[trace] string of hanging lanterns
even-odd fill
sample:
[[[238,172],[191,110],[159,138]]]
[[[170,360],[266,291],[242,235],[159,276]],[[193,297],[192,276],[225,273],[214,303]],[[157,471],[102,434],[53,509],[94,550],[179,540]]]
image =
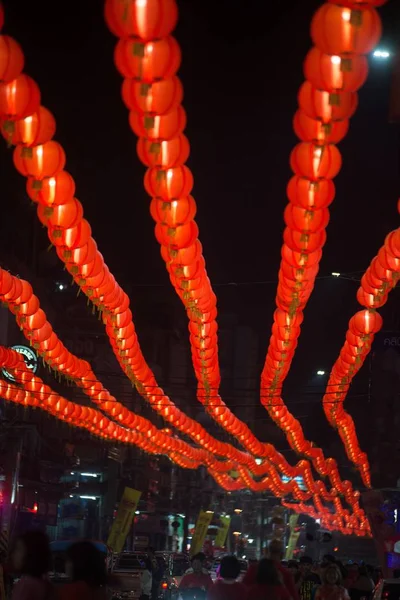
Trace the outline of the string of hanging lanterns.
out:
[[[4,113],[2,131],[9,142],[18,143],[14,155],[14,164],[21,173],[28,178],[27,189],[32,199],[48,204],[37,208],[39,217],[46,225],[51,224],[53,229],[49,228],[50,238],[62,253],[64,259],[86,259],[83,265],[95,263],[95,268],[90,271],[90,276],[99,271],[103,282],[105,278],[101,270],[101,255],[97,264],[93,256],[96,247],[90,236],[90,226],[83,218],[83,210],[77,199],[61,203],[74,193],[74,184],[72,178],[63,169],[65,162],[65,155],[60,145],[48,139],[54,134],[53,118],[49,111],[37,109],[37,115],[22,116],[35,105],[31,95],[38,104],[40,96],[37,86],[25,75],[21,75],[19,82],[3,87],[3,98],[12,99]],[[77,275],[81,281],[86,274],[78,271]],[[91,281],[87,287],[91,291],[94,286]],[[73,263],[72,267],[73,271],[79,266]],[[72,256],[73,250],[77,250],[77,256]],[[110,289],[105,283],[102,288]],[[19,154],[19,146],[23,147]],[[27,80],[30,85],[25,85]],[[62,229],[66,230],[63,235]]]
[[[25,87],[26,75],[19,75],[17,80],[0,86],[0,97],[4,99],[1,127],[2,133],[9,143],[17,144],[14,154],[14,164],[21,173],[28,178],[27,191],[32,200],[38,202],[38,217],[48,227],[50,240],[55,244],[58,254],[83,290],[103,313],[103,318],[107,323],[107,331],[114,341],[113,348],[127,372],[126,357],[128,350],[118,335],[122,329],[126,333],[133,325],[127,297],[120,288],[115,295],[108,284],[115,282],[105,265],[94,241],[90,236],[90,226],[84,218],[81,204],[74,197],[75,185],[73,179],[63,168],[65,164],[65,154],[60,145],[50,139],[55,130],[55,119],[45,107],[37,107],[37,112],[32,115],[26,115],[15,107],[22,106],[32,108],[32,100],[22,100],[35,89],[34,97],[39,104],[40,95],[36,84],[29,79],[30,85]],[[165,408],[165,397],[157,386],[155,380],[148,386],[137,378],[135,373],[129,373],[146,399],[151,395],[145,391],[145,387],[153,387],[152,400],[158,395],[157,405],[161,414],[169,413],[171,424],[175,420],[169,406]],[[297,476],[302,473],[288,465],[284,458],[268,443],[265,447],[265,454],[271,456],[273,460],[287,475]],[[106,300],[111,295],[113,299],[123,296],[121,304],[117,306],[110,322],[106,320]],[[199,434],[203,434],[200,443],[207,444],[209,439],[215,441],[195,422],[197,431],[193,431],[192,438],[199,442]],[[224,445],[218,442],[219,453],[215,446],[211,446],[214,452],[224,455]],[[189,426],[194,423],[180,412],[177,418],[188,420]],[[238,451],[233,448],[233,458],[238,458]],[[255,462],[248,456],[247,461]],[[244,453],[240,453],[241,461]]]
[[[65,156],[61,147],[55,142],[49,143],[54,133],[51,114],[39,106],[40,94],[35,83],[25,75],[20,75],[21,79],[10,87],[11,95],[18,96],[17,102],[13,103],[12,111],[4,113],[2,128],[4,135],[8,141],[12,140],[20,144],[23,148],[20,155],[15,153],[14,161],[17,169],[28,178],[27,188],[36,201],[40,197],[45,200],[48,204],[57,206],[58,201],[74,196],[74,183],[71,177],[62,169],[65,163]],[[86,240],[90,234],[90,225],[83,219],[79,220],[79,215],[83,216],[80,204],[75,200],[73,209],[70,205],[67,211],[60,211],[60,213],[69,211],[69,219],[72,215],[77,215],[76,220],[81,227],[70,234],[70,239],[79,239],[79,243]],[[72,249],[68,248],[65,252],[69,253],[84,247],[84,252],[93,252],[93,247],[87,248],[87,243]],[[38,109],[33,117],[29,112],[36,104]],[[43,210],[40,216],[44,219],[48,219],[48,212]],[[20,121],[26,113],[26,122],[17,125],[16,121]],[[29,146],[49,144],[44,148],[38,149]],[[76,226],[71,224],[67,229],[72,229]],[[55,234],[55,239],[63,236]],[[22,126],[22,136],[20,131]]]
[[[213,467],[215,471],[226,472],[238,468],[237,464],[231,461],[220,462],[209,452],[193,448],[181,440],[167,436],[163,432],[156,429],[150,422],[122,406],[102,385],[91,369],[90,364],[78,358],[67,350],[53,330],[40,306],[39,300],[34,294],[29,283],[12,275],[6,271],[0,269],[0,300],[7,304],[8,308],[16,317],[17,322],[26,337],[47,364],[61,374],[74,381],[99,408],[124,427],[145,433],[161,453],[170,450],[181,453],[187,459]],[[305,494],[294,479],[285,485],[272,465],[268,463],[257,465],[253,458],[252,470],[259,476],[268,471],[276,485],[271,488],[269,478],[259,485],[263,489],[271,489],[279,498],[293,492],[295,499],[306,500],[312,497],[311,493]],[[327,493],[322,485],[316,487],[326,500],[332,501],[335,496]]]
[[[130,0],[122,4],[117,0],[107,0],[105,4],[105,19],[111,31],[120,38],[116,46],[114,56],[116,67],[124,78],[122,89],[123,100],[130,110],[129,121],[131,128],[138,136],[137,150],[139,157],[148,168],[145,177],[145,188],[152,198],[150,208],[151,213],[156,222],[155,235],[161,246],[161,254],[166,264],[172,284],[187,310],[194,368],[199,385],[198,397],[212,417],[230,433],[236,436],[249,451],[254,452],[254,444],[249,445],[241,433],[243,425],[224,404],[218,393],[220,379],[218,361],[216,309],[215,298],[207,275],[197,228],[195,223],[196,203],[190,194],[193,183],[192,174],[184,164],[189,156],[189,144],[183,132],[186,122],[185,113],[180,103],[182,99],[182,86],[176,75],[180,62],[180,51],[178,43],[170,34],[177,20],[177,12],[170,2],[167,7],[162,1],[156,3],[165,21],[153,21],[150,17],[156,9],[153,4],[140,3]],[[332,479],[342,492],[339,474],[332,463]],[[158,33],[161,22],[165,37],[161,38]],[[167,123],[174,123],[175,127],[167,127]],[[208,402],[212,391],[212,403]]]
[[[155,410],[181,431],[216,454],[242,460],[245,455],[228,444],[217,442],[197,423],[177,408],[158,385],[142,354],[136,335],[128,298],[109,271],[91,235],[90,225],[83,217],[83,206],[74,196],[75,184],[71,175],[64,170],[65,154],[61,145],[51,139],[55,129],[54,118],[48,110],[40,106],[40,91],[36,83],[28,76],[14,71],[15,80],[0,83],[0,108],[1,132],[10,144],[16,144],[13,157],[15,166],[20,173],[27,178],[27,192],[31,199],[38,203],[38,217],[48,229],[49,238],[66,267],[80,288],[100,311],[115,354],[121,366],[141,394]],[[264,456],[271,448],[266,450],[257,440],[257,447]],[[15,46],[9,45],[10,53],[15,48],[19,47],[15,41]],[[242,423],[247,435],[251,436],[250,430]],[[247,462],[253,462],[252,457],[247,456]]]
[[[35,408],[38,407],[48,412],[58,419],[66,422],[73,426],[84,427],[94,434],[110,440],[136,445],[143,450],[156,454],[164,454],[185,468],[197,469],[202,463],[211,469],[213,473],[223,473],[239,467],[235,463],[226,462],[221,463],[212,455],[203,450],[194,449],[184,442],[166,435],[165,431],[158,431],[150,422],[134,414],[136,422],[133,432],[128,429],[122,424],[117,424],[106,417],[100,412],[67,400],[55,392],[28,369],[21,354],[13,350],[0,347],[0,366],[10,371],[16,379],[17,383],[24,386],[25,394],[21,394],[21,389],[0,379],[0,394],[4,399]],[[310,499],[311,495],[300,491],[296,481],[286,483],[282,482],[274,469],[273,472],[274,486],[269,478],[265,478],[260,484],[251,486],[255,491],[268,490],[272,492],[278,497],[286,496],[291,493],[297,500],[305,500]],[[241,473],[248,477],[246,469],[242,469]],[[99,404],[100,408],[104,411],[104,404]]]
[[[348,458],[357,466],[365,483],[369,484],[369,465],[367,455],[360,450],[353,419],[344,408],[344,402],[353,379],[364,363],[371,349],[375,334],[382,328],[383,320],[377,310],[386,303],[390,292],[396,285],[400,276],[400,227],[388,234],[382,247],[372,261],[361,279],[361,284],[357,293],[357,299],[364,309],[356,313],[350,320],[344,344],[330,374],[327,387],[331,393],[324,393],[323,404],[325,414],[331,425],[337,428],[344,444]]]
[[[294,174],[287,187],[288,204],[284,212],[285,227],[282,251],[273,327],[261,380],[261,401],[273,419],[285,433],[292,448],[310,458],[320,474],[327,475],[331,467],[320,449],[315,448],[311,442],[305,439],[300,422],[290,413],[281,396],[283,383],[289,371],[296,349],[305,307],[312,292],[326,238],[326,229],[329,219],[329,206],[336,195],[333,180],[341,168],[341,155],[336,146],[347,134],[350,119],[357,107],[357,91],[367,78],[368,64],[365,55],[373,49],[382,33],[380,19],[374,7],[384,2],[336,1],[325,2],[316,12],[311,22],[311,35],[315,45],[309,52],[304,63],[305,80],[298,93],[299,108],[294,118],[294,129],[301,142],[291,152],[290,163]],[[361,453],[356,460],[365,460]],[[364,480],[369,486],[369,476]]]

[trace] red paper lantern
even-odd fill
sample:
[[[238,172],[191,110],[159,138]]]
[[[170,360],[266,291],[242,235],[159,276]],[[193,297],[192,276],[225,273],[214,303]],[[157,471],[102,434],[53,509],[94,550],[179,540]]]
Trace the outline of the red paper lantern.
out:
[[[12,38],[5,35],[0,35],[0,82],[8,82],[17,78],[21,73],[24,66],[24,57],[23,52],[19,44]]]
[[[176,24],[178,14],[175,0],[123,0],[106,0],[105,9],[105,19],[109,28],[117,37],[124,38],[135,37],[147,41],[154,39],[163,38],[169,35],[174,28]]]
[[[36,83],[27,75],[21,74],[15,79],[7,83],[0,83],[0,118],[6,118],[10,120],[17,120],[33,114],[39,109],[40,101],[40,91]]]
[[[288,264],[296,268],[306,268],[311,267],[319,263],[321,259],[322,255],[322,251],[320,249],[312,253],[300,253],[292,250],[285,244],[283,244],[281,251],[282,260]]]
[[[142,114],[136,111],[130,111],[129,116],[129,124],[134,133],[139,137],[144,137],[153,140],[169,140],[177,137],[182,133],[186,126],[186,114],[182,106],[178,107],[165,115],[150,116]]]
[[[83,218],[76,226],[63,230],[49,226],[48,232],[50,239],[55,246],[63,246],[68,249],[73,249],[81,247],[88,243],[91,233],[91,229],[89,223]]]
[[[161,39],[157,39],[147,42],[137,39],[120,39],[115,47],[114,58],[115,64],[118,70],[124,77],[138,80],[144,82],[151,83],[157,80],[169,78],[176,74],[181,62],[181,53],[179,45],[173,36],[169,36]]]
[[[324,123],[329,123],[332,121],[338,121],[350,118],[354,113],[357,107],[358,101],[358,97],[356,92],[337,92],[331,93],[314,88],[310,82],[305,81],[300,88],[298,96],[299,107],[305,112],[308,117],[320,120]]]
[[[315,12],[311,25],[311,35],[315,45],[323,52],[330,55],[354,54],[366,54],[370,52],[380,39],[382,27],[379,15],[373,7],[361,5],[355,9],[353,1],[349,8],[331,3],[325,3]]]
[[[284,218],[286,225],[292,229],[305,233],[316,233],[326,228],[329,222],[329,210],[325,208],[318,210],[309,210],[289,204],[288,204],[284,213]]]
[[[314,181],[320,179],[331,179],[335,177],[340,170],[342,162],[340,153],[335,145],[324,145],[322,146],[311,143],[304,142],[297,145],[292,151],[290,158],[290,165],[292,169],[296,174]]]
[[[44,225],[56,227],[63,229],[67,229],[77,225],[78,222],[82,220],[83,216],[83,208],[80,202],[75,198],[73,198],[65,204],[58,205],[51,208],[41,205],[37,207],[38,218]]]
[[[158,224],[155,227],[155,234],[157,239],[160,244],[169,246],[173,249],[182,249],[191,246],[195,241],[198,236],[198,227],[194,221],[189,221],[189,222],[181,226],[174,228],[170,228],[166,225]]]
[[[41,180],[35,179],[33,176],[28,178],[26,186],[27,193],[31,200],[40,204],[51,207],[59,204],[63,204],[73,198],[75,191],[75,183],[72,177],[68,172],[61,170],[52,177]]]
[[[284,243],[292,250],[299,252],[308,252],[312,253],[322,248],[326,241],[326,233],[324,230],[314,234],[303,234],[297,231],[292,230],[286,227],[284,231]]]
[[[287,187],[287,195],[290,202],[294,205],[304,208],[308,210],[325,208],[329,206],[333,200],[335,195],[335,187],[331,179],[320,179],[317,181],[313,181],[303,177],[294,175],[290,180]]]
[[[309,142],[312,141],[316,143],[323,144],[331,143],[336,144],[340,142],[347,134],[349,126],[349,120],[345,119],[340,121],[333,121],[328,123],[324,123],[317,119],[310,118],[303,110],[299,109],[295,114],[293,124],[295,134],[303,141]]]
[[[304,73],[306,78],[315,88],[324,90],[329,92],[342,91],[355,92],[364,84],[368,75],[368,62],[366,57],[362,55],[346,55],[342,57],[338,55],[331,55],[325,54],[315,46],[309,52],[306,57],[304,64]]]
[[[156,222],[167,225],[168,227],[173,228],[186,223],[194,219],[196,212],[196,203],[192,196],[189,196],[176,199],[170,202],[155,198],[152,199],[150,207],[150,211],[153,218]]]
[[[168,113],[175,109],[182,101],[183,97],[183,90],[182,85],[178,77],[174,77],[149,84],[140,82],[133,79],[125,79],[122,88],[122,98],[128,109],[143,113],[150,115],[163,115]]]
[[[138,138],[137,151],[140,160],[147,166],[151,167],[168,168],[178,166],[183,164],[187,161],[190,151],[189,141],[182,133],[179,137],[168,140],[157,142],[144,138]]]
[[[156,197],[168,201],[181,197],[188,196],[192,190],[193,184],[193,177],[191,171],[185,165],[164,170],[153,168],[148,169],[145,175],[144,182],[145,188],[147,192],[151,197]]]
[[[60,144],[54,141],[50,141],[32,148],[27,153],[19,144],[15,149],[13,155],[13,159],[15,167],[20,173],[26,177],[30,176],[40,180],[47,177],[52,177],[64,168],[66,160],[64,151]]]
[[[43,144],[51,140],[55,133],[56,125],[54,117],[45,107],[41,106],[37,112],[15,122],[10,130],[9,122],[2,119],[1,128],[1,133],[6,140],[14,145],[20,145],[25,147],[29,147]]]
[[[349,326],[352,331],[358,335],[368,335],[372,333],[374,334],[378,332],[381,328],[383,324],[382,318],[377,312],[368,310],[364,310],[358,312],[354,315],[350,321]]]

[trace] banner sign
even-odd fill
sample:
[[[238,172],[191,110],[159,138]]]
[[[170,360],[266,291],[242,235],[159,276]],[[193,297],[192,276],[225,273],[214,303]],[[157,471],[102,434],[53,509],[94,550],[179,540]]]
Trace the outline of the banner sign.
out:
[[[298,531],[294,530],[296,529],[299,517],[299,514],[292,514],[289,518],[290,535],[289,537],[288,544],[286,550],[285,559],[288,560],[292,559],[300,534],[300,530]]]
[[[230,525],[231,520],[231,516],[221,516],[220,519],[221,526],[218,528],[218,532],[215,541],[215,546],[221,548],[225,546],[225,544]]]
[[[141,496],[141,492],[130,488],[126,487],[120,502],[115,520],[114,521],[108,539],[107,544],[114,552],[118,553],[122,552],[128,534]]]
[[[196,554],[202,550],[207,531],[213,517],[213,511],[200,511],[198,519],[196,524],[194,533],[191,544],[190,553],[190,557]]]

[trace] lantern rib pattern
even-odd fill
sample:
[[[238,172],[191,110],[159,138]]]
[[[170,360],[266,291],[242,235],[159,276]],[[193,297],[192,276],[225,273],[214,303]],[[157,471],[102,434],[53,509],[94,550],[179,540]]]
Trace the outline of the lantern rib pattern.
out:
[[[294,174],[287,187],[288,204],[284,213],[285,228],[284,233],[273,327],[261,380],[261,401],[274,421],[285,433],[291,447],[311,459],[318,472],[325,476],[338,467],[335,460],[325,459],[323,451],[305,438],[301,424],[290,412],[282,398],[282,387],[291,365],[300,335],[304,309],[312,292],[326,238],[326,229],[329,219],[329,206],[335,195],[333,180],[341,168],[341,155],[336,146],[348,132],[349,120],[357,106],[357,91],[367,78],[368,66],[365,54],[371,51],[380,38],[381,28],[380,19],[373,5],[382,4],[382,2],[337,1],[325,2],[316,12],[311,22],[311,35],[315,45],[307,54],[304,64],[305,81],[299,90],[298,99],[299,108],[294,118],[294,131],[301,141],[291,152],[290,164]],[[356,445],[352,451],[353,459],[361,471],[365,485],[370,486],[368,458]]]
[[[327,391],[323,398],[323,406],[325,414],[330,424],[337,429],[342,440],[348,457],[360,470],[363,480],[369,481],[369,472],[367,468],[367,460],[360,461],[359,457],[362,452],[359,446],[353,419],[344,408],[344,402],[353,379],[363,365],[371,349],[375,334],[382,328],[383,321],[377,309],[386,304],[390,291],[396,286],[400,276],[400,228],[389,233],[378,253],[372,260],[369,266],[361,279],[361,284],[357,292],[357,299],[364,309],[358,312],[350,319],[345,341],[330,374],[327,386]]]
[[[114,55],[116,67],[123,77],[122,97],[129,110],[129,124],[138,137],[137,150],[140,159],[148,167],[144,181],[146,191],[152,196],[150,211],[156,223],[155,232],[172,284],[187,310],[193,364],[198,384],[198,398],[215,421],[237,438],[246,449],[261,457],[259,444],[246,425],[233,414],[218,394],[220,380],[218,351],[216,298],[207,275],[204,259],[195,221],[196,203],[190,194],[193,184],[192,174],[184,164],[189,155],[189,144],[183,133],[187,118],[181,105],[182,87],[176,75],[181,59],[178,43],[170,34],[178,17],[175,3],[161,1],[143,6],[133,0],[122,3],[118,0],[105,0],[105,17],[108,27],[119,38]],[[315,178],[326,177],[321,184],[320,198],[324,193],[332,202],[334,193],[333,183],[327,177],[334,177],[340,167],[340,153],[331,143],[315,165]],[[336,463],[324,460],[324,475],[329,474],[333,486],[343,493],[353,494],[351,489],[344,491],[349,482],[341,482]],[[324,207],[316,212],[309,211],[308,221],[320,232],[326,227],[329,217],[328,209]],[[308,213],[305,208],[288,205],[289,217],[298,220]],[[306,160],[311,161],[316,146],[309,144],[297,149],[300,155],[306,154]],[[350,105],[352,111],[356,106],[356,95],[352,93]],[[152,19],[152,14],[164,14],[165,20]],[[341,122],[335,130],[337,137],[343,129]],[[159,28],[161,22],[165,37],[160,37]]]

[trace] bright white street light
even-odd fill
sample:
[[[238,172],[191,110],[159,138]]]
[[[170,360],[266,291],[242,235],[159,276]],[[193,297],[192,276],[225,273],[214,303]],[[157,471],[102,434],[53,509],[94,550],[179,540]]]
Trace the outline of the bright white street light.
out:
[[[323,370],[318,370],[317,373],[318,376],[323,376],[325,375],[325,371]]]
[[[390,58],[390,52],[386,50],[378,49],[376,49],[373,53],[373,57],[381,59],[386,59]]]
[[[337,278],[340,277],[341,274],[338,272],[332,272],[331,274],[332,276]]]
[[[58,288],[61,292],[63,290],[65,286],[63,286],[65,285],[61,283],[59,285],[58,283]]]

